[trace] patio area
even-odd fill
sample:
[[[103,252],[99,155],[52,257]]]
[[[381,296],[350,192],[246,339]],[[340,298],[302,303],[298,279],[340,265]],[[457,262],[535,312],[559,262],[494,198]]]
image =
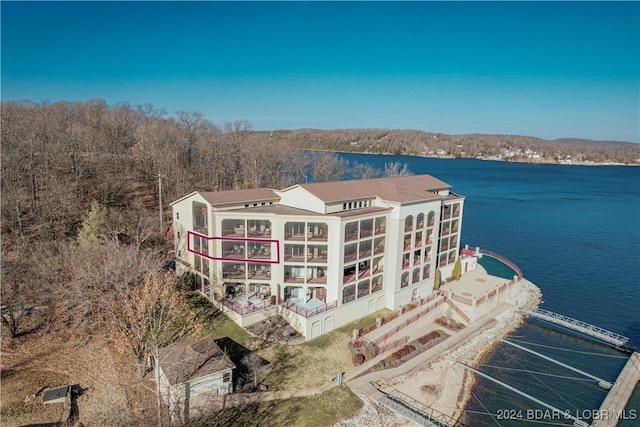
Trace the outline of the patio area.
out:
[[[475,269],[465,273],[461,277],[460,281],[453,281],[441,286],[440,290],[447,296],[451,292],[455,301],[471,305],[474,299],[477,301],[496,290],[510,280],[504,278],[490,275],[487,272],[482,266],[478,265]]]
[[[244,315],[259,311],[275,305],[275,295],[272,295],[270,285],[251,284],[247,286],[243,284],[226,283],[224,299],[216,295],[216,300],[239,314]]]

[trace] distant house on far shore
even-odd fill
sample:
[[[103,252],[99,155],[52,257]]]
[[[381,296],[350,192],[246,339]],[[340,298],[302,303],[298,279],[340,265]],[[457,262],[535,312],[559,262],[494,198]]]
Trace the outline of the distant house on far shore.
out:
[[[165,402],[168,406],[173,418],[188,420],[189,414],[190,400],[196,396],[206,393],[216,396],[227,394],[233,391],[233,378],[232,373],[235,365],[216,343],[213,339],[206,337],[193,342],[183,343],[177,343],[162,349],[160,353],[160,364],[157,375],[160,391]]]

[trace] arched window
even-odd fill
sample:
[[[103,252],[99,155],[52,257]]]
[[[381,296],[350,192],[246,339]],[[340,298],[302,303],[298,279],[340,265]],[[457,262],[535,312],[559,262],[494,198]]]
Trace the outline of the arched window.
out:
[[[413,230],[413,217],[414,216],[410,215],[406,217],[405,222],[405,231],[409,231]]]
[[[402,274],[401,279],[401,288],[407,287],[409,284],[409,274],[410,273],[406,272]]]
[[[423,280],[428,279],[430,276],[430,264],[428,264],[424,266],[423,271]]]
[[[420,279],[420,270],[421,269],[417,268],[413,270],[412,279],[412,284],[413,284],[417,283]]]
[[[417,224],[416,227],[419,229],[424,227],[424,215],[423,213],[419,213],[416,220]]]
[[[428,227],[432,227],[434,226],[435,218],[435,213],[434,211],[430,211],[428,214],[427,219],[427,225]]]

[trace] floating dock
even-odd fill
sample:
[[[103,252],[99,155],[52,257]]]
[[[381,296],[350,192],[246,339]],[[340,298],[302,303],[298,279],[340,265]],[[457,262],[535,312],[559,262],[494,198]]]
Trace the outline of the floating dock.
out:
[[[591,427],[615,427],[621,419],[636,419],[640,420],[640,413],[628,411],[626,407],[640,380],[640,353],[634,352],[621,372],[597,413],[597,417],[595,417]]]

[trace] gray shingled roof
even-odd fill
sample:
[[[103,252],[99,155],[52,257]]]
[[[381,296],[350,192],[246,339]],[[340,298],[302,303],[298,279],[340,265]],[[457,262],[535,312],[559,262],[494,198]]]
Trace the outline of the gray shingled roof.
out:
[[[160,350],[160,365],[171,385],[179,384],[197,378],[232,368],[236,367],[229,358],[212,339],[207,336],[196,341],[185,343],[177,343]]]

